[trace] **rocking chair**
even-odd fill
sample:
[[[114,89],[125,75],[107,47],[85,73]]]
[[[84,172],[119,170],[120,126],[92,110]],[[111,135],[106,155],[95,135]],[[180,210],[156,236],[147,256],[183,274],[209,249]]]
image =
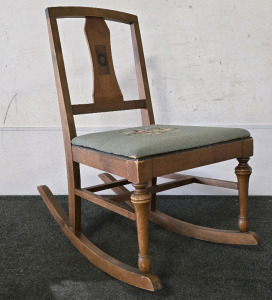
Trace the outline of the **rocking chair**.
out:
[[[243,129],[188,126],[155,125],[139,28],[138,20],[135,15],[104,9],[81,7],[52,7],[46,9],[50,40],[63,132],[67,166],[69,207],[69,217],[58,203],[48,187],[43,185],[37,188],[51,213],[74,246],[93,264],[114,277],[133,286],[152,291],[161,289],[160,279],[150,271],[150,260],[148,242],[148,220],[179,234],[210,242],[243,245],[256,245],[261,240],[257,234],[249,231],[248,210],[248,183],[251,169],[247,163],[253,152],[253,141],[248,131]],[[156,209],[156,193],[193,183],[208,185],[238,190],[240,212],[238,222],[239,231],[220,230],[195,225],[178,220],[161,212]],[[81,233],[81,198],[88,200],[136,222],[139,248],[138,268],[129,266],[113,258],[98,248]],[[71,104],[57,22],[58,18],[85,18],[85,32],[92,59],[94,82],[93,103],[73,105]],[[105,20],[130,24],[139,95],[139,100],[124,101],[114,70],[111,51],[110,33]],[[142,126],[77,136],[74,121],[74,115],[127,110],[141,109]],[[239,183],[179,174],[177,172],[236,158],[240,161],[235,170]],[[80,163],[104,171],[99,176],[104,183],[82,188],[80,180]],[[94,193],[111,188],[116,195],[105,197]],[[156,184],[158,176],[174,180],[161,184]],[[132,193],[123,185],[132,184],[135,189]],[[122,180],[116,180],[111,174],[122,176]]]

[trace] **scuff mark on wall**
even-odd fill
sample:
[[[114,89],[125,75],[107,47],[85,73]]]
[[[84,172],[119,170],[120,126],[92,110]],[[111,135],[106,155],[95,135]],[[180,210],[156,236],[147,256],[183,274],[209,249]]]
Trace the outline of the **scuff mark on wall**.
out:
[[[15,94],[11,99],[8,105],[5,115],[3,123],[5,126],[6,119],[10,108],[11,104],[15,98],[16,98],[19,93],[18,91],[16,94],[15,92]]]
[[[180,101],[186,101],[186,99],[184,99],[184,98],[180,96],[177,100]]]

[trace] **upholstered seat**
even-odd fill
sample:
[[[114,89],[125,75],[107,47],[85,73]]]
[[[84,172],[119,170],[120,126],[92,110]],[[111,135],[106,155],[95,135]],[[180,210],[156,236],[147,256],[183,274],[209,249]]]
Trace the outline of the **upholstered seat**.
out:
[[[157,125],[143,126],[96,133],[92,133],[76,137],[72,141],[72,145],[79,146],[103,152],[137,159],[150,156],[166,153],[191,149],[244,138],[250,137],[250,133],[246,130],[238,128],[203,127],[196,126]]]

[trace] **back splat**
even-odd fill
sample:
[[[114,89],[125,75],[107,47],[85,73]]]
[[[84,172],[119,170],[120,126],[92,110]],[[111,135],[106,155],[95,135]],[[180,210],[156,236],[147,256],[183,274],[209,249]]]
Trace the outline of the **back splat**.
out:
[[[89,47],[91,55],[93,67],[94,86],[93,93],[93,98],[94,102],[98,105],[105,106],[110,105],[114,103],[119,103],[123,102],[123,96],[118,83],[115,73],[113,65],[111,49],[110,38],[110,31],[103,18],[90,17],[86,17],[85,28],[85,32]]]

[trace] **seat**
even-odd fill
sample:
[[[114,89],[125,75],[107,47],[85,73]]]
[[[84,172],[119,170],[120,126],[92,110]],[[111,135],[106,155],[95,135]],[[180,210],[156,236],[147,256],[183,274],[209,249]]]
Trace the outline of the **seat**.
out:
[[[69,215],[65,213],[50,190],[46,185],[38,186],[38,190],[51,213],[74,246],[92,263],[107,273],[120,280],[136,287],[152,291],[159,290],[162,286],[158,276],[151,273],[151,263],[148,244],[148,225],[150,221],[179,234],[210,242],[241,245],[257,245],[261,239],[256,233],[249,231],[248,208],[248,184],[251,171],[248,161],[253,154],[253,141],[248,131],[237,128],[227,128],[155,124],[150,95],[138,20],[135,15],[104,9],[81,7],[51,7],[46,9],[46,14],[62,124],[67,167]],[[239,190],[239,207],[238,230],[226,230],[210,228],[192,224],[171,217],[156,209],[156,193],[193,183],[202,184]],[[94,245],[81,231],[81,199],[85,199],[112,211],[136,222],[138,242],[138,268],[127,265],[110,256]],[[83,104],[71,104],[69,91],[57,22],[58,18],[85,18],[85,33],[91,56],[94,82],[93,95],[93,103]],[[121,22],[130,25],[139,95],[138,100],[124,100],[115,73],[112,58],[110,39],[110,32],[105,21]],[[141,109],[142,126],[77,136],[74,115],[127,110]],[[177,172],[224,161],[238,158],[238,165],[235,169],[238,182],[233,182],[182,174]],[[80,166],[82,164],[103,171],[99,176],[103,183],[91,186],[81,187]],[[107,198],[96,193],[110,188],[115,194]],[[167,182],[157,184],[157,177],[168,178]],[[132,193],[126,186],[131,183],[135,189]],[[114,175],[123,178],[117,180]]]
[[[76,137],[72,141],[72,145],[75,146],[83,147],[107,153],[137,159],[150,156],[166,154],[173,152],[213,145],[245,138],[249,138],[250,134],[247,130],[236,128],[201,127],[197,126],[179,126],[154,124],[149,126],[143,126],[103,132],[97,133],[92,133]]]

